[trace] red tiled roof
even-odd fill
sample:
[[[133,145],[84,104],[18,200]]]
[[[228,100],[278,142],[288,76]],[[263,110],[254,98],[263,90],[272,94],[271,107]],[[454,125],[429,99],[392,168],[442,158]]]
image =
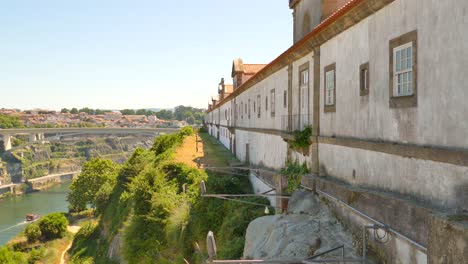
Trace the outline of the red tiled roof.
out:
[[[231,84],[225,84],[225,93],[232,93],[233,89],[233,85]]]
[[[266,66],[268,64],[243,64],[244,68],[244,73],[247,74],[254,74],[258,72]]]
[[[277,63],[280,63],[281,60],[286,57],[290,54],[293,53],[302,46],[308,41],[313,38],[324,29],[356,6],[363,2],[365,0],[350,0],[346,4],[342,6],[319,24],[313,30],[292,46],[268,64],[263,66],[256,74],[267,70]],[[239,87],[231,94],[210,109],[206,112],[210,112],[222,105],[227,101],[231,100],[232,97],[237,95],[237,93],[242,93],[245,89],[255,79],[251,78],[248,80]],[[247,63],[243,66],[248,65]]]

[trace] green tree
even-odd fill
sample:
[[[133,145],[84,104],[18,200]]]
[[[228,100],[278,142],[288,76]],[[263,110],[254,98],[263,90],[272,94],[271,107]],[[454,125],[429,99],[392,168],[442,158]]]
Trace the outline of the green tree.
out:
[[[160,111],[155,113],[155,114],[159,119],[168,120],[172,120],[174,117],[174,115],[172,111],[168,110],[160,110]]]
[[[37,263],[43,259],[45,255],[45,248],[41,246],[42,247],[40,247],[36,249],[32,249],[29,254],[28,263],[33,264]]]
[[[32,223],[26,227],[24,232],[29,243],[32,243],[36,241],[41,237],[42,233],[40,228],[38,224],[34,223]]]
[[[52,213],[40,219],[39,226],[40,230],[45,239],[54,239],[63,237],[66,233],[68,222],[67,218],[61,213]]]
[[[78,114],[79,113],[77,108],[72,108],[70,111],[71,114]]]
[[[70,111],[70,110],[66,108],[62,108],[61,111],[61,113],[69,113]]]
[[[124,115],[135,115],[135,110],[131,109],[122,109],[124,110],[120,110],[121,114]]]
[[[94,114],[94,110],[87,107],[80,109],[79,112],[84,112],[90,115],[93,115]]]
[[[189,124],[193,124],[195,123],[195,119],[192,113],[192,112],[187,111],[185,115],[186,117],[186,119],[185,119]]]
[[[204,112],[195,112],[194,114],[195,122],[196,124],[200,124],[203,123],[204,117],[205,116]]]
[[[112,182],[107,181],[109,182],[106,182],[101,186],[96,194],[94,203],[96,207],[97,212],[101,212],[105,209],[108,204],[110,199],[110,194],[111,196],[114,187]]]
[[[114,186],[118,169],[116,164],[109,160],[105,160],[96,158],[85,163],[82,170],[81,174],[74,179],[70,187],[71,191],[68,196],[68,199],[71,211],[82,211],[86,209],[88,204],[96,208],[96,197],[101,187],[107,183]],[[98,201],[102,203],[102,200]]]
[[[12,137],[11,139],[11,143],[13,147],[17,147],[21,145],[23,142],[21,139],[15,138]]]
[[[0,129],[18,128],[22,127],[22,124],[20,120],[17,116],[12,116],[8,115],[0,114]]]
[[[19,252],[15,252],[5,246],[0,248],[0,263],[5,264],[23,264],[27,263],[25,256],[21,253]]]
[[[94,113],[96,115],[102,115],[106,113],[104,112],[108,112],[108,110],[96,109]]]
[[[175,119],[179,120],[180,121],[184,120],[188,122],[193,120],[193,123],[201,123],[203,120],[205,109],[202,109],[194,108],[190,106],[177,106],[174,111]]]
[[[136,112],[137,115],[147,115],[147,110],[145,109],[138,109]]]

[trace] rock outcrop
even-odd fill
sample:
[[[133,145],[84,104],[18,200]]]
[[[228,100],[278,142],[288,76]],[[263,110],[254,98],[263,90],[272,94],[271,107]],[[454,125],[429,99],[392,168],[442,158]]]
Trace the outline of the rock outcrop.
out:
[[[340,245],[344,245],[346,249],[346,257],[356,257],[353,248],[353,242],[351,234],[347,232],[343,226],[332,216],[326,206],[322,205],[315,195],[307,191],[299,190],[294,193],[290,200],[288,212],[281,215],[265,216],[256,219],[249,224],[246,234],[246,239],[243,257],[245,259],[304,259],[324,251]],[[326,257],[336,257],[340,255],[339,251]]]

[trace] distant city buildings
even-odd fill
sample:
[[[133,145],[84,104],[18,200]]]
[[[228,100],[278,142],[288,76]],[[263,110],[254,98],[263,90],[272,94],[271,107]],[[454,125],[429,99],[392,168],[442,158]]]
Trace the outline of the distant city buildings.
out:
[[[140,128],[173,127],[182,127],[187,125],[187,121],[169,120],[160,119],[155,115],[145,116],[147,115],[123,115],[118,111],[105,112],[104,114],[97,115],[93,115],[83,112],[76,114],[66,113],[62,113],[58,111],[40,110],[29,110],[23,111],[15,109],[8,109],[2,108],[0,110],[0,114],[18,117],[24,126],[29,127],[117,127]]]

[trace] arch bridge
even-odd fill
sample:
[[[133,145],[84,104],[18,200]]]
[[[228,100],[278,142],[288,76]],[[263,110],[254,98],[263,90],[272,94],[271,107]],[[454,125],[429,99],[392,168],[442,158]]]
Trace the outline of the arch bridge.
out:
[[[39,141],[40,142],[46,140],[45,135],[55,135],[50,138],[59,139],[65,136],[71,136],[85,134],[138,134],[143,135],[156,136],[162,134],[166,134],[177,133],[181,128],[22,128],[20,129],[0,129],[0,134],[3,138],[5,150],[9,150],[12,148],[11,139],[12,135],[29,135],[29,142],[31,143]]]

